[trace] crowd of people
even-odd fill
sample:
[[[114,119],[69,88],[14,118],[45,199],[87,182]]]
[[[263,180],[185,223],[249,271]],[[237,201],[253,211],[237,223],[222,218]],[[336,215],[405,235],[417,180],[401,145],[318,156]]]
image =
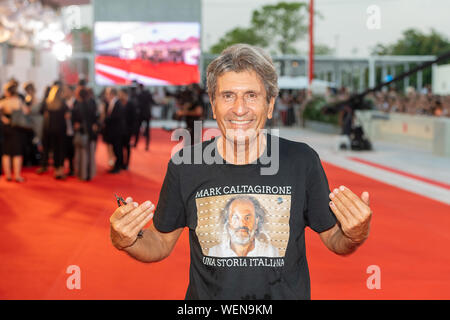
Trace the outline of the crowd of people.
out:
[[[0,148],[2,155],[2,171],[7,181],[25,182],[25,178],[22,175],[22,166],[39,166],[35,173],[42,174],[48,171],[50,163],[54,167],[54,179],[64,179],[68,176],[77,175],[80,179],[89,180],[95,175],[95,161],[90,162],[85,158],[92,150],[92,160],[95,153],[95,143],[99,127],[99,116],[95,99],[92,90],[82,81],[75,87],[68,86],[56,81],[46,88],[42,99],[38,100],[34,84],[30,82],[24,84],[22,93],[18,82],[13,79],[4,84],[4,95],[0,101],[1,122],[0,139]],[[93,149],[88,149],[88,145],[94,145]],[[66,173],[65,165],[66,161],[68,169]]]
[[[400,113],[414,115],[423,115],[441,117],[450,117],[450,95],[438,95],[433,93],[430,86],[428,85],[421,90],[417,90],[411,87],[408,88],[405,93],[397,91],[394,87],[391,88],[369,93],[365,98],[371,109],[381,111],[387,113]],[[348,88],[341,88],[338,90],[329,90],[326,96],[328,102],[333,102],[347,100],[350,96]]]
[[[55,179],[61,180],[73,176],[89,182],[96,174],[96,149],[99,138],[107,145],[109,173],[114,174],[129,168],[132,151],[137,146],[141,135],[144,139],[145,151],[150,150],[152,107],[156,105],[164,107],[161,117],[175,119],[181,124],[183,120],[192,137],[194,130],[194,121],[208,117],[205,99],[205,92],[200,86],[195,84],[178,88],[174,93],[166,89],[151,91],[136,81],[130,87],[106,87],[97,98],[91,88],[87,87],[86,82],[82,79],[75,87],[56,81],[45,89],[42,100],[37,98],[35,86],[30,82],[24,84],[21,89],[18,81],[12,79],[5,84],[3,95],[0,100],[0,149],[2,160],[1,171],[7,181],[25,182],[21,167],[37,167],[36,174],[49,173],[52,166]],[[188,143],[199,142],[194,139]]]
[[[284,89],[280,90],[278,98],[276,99],[273,124],[280,125],[291,126],[298,123],[300,109],[307,99],[307,95],[306,90],[289,90]]]
[[[430,88],[426,87],[421,91],[417,91],[410,87],[405,94],[400,93],[393,89],[385,91],[380,91],[370,95],[376,109],[385,112],[393,112],[404,113],[412,115],[426,115],[440,117],[450,117],[450,96],[446,95],[442,96],[433,94]]]
[[[180,87],[173,91],[166,88],[155,88],[151,91],[136,81],[130,87],[106,87],[97,98],[83,79],[75,86],[70,86],[57,81],[46,88],[42,99],[38,100],[35,87],[31,82],[24,83],[21,89],[17,81],[12,79],[5,84],[0,103],[0,150],[2,157],[1,170],[7,181],[25,182],[22,172],[22,166],[38,166],[36,173],[45,174],[52,165],[55,179],[65,179],[69,176],[76,176],[83,180],[90,181],[96,174],[96,148],[99,136],[107,146],[109,173],[118,173],[129,168],[132,150],[137,146],[141,135],[144,139],[145,150],[150,150],[152,107],[159,106],[161,111],[157,118],[177,120],[180,125],[183,121],[191,136],[191,144],[199,142],[200,137],[194,137],[194,124],[195,120],[212,119],[212,114],[206,90],[196,84]],[[428,87],[422,93],[409,88],[406,94],[401,94],[393,89],[372,93],[366,96],[373,109],[390,112],[450,117],[450,96],[434,96]],[[275,104],[274,117],[268,122],[268,126],[292,126],[300,121],[301,111],[312,98],[305,90],[281,90]],[[329,90],[325,98],[328,102],[344,100],[350,96],[348,90],[344,88],[333,92]]]

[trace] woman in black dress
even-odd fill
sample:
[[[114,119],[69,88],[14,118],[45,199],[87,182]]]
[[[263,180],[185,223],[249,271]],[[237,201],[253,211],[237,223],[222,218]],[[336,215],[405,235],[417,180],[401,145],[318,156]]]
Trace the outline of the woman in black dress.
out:
[[[16,82],[10,81],[5,86],[5,98],[0,101],[0,108],[2,125],[2,131],[4,142],[2,160],[3,170],[7,181],[12,181],[11,170],[11,158],[12,160],[12,165],[14,176],[14,180],[17,182],[24,182],[24,179],[21,174],[23,158],[22,153],[22,134],[19,128],[11,125],[11,120],[13,112],[22,112],[26,114],[27,110],[23,102],[20,98],[17,93],[18,86]]]
[[[60,85],[53,85],[46,100],[46,104],[44,113],[44,117],[48,117],[48,130],[50,149],[53,150],[53,164],[55,172],[55,179],[65,179],[64,170],[64,164],[65,152],[64,148],[65,144],[66,126],[66,118],[70,117],[70,113],[64,98],[64,87]]]

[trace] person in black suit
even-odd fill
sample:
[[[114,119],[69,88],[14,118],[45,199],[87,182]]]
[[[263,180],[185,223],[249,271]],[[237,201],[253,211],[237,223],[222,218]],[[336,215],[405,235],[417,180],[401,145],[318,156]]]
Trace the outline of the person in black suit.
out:
[[[152,95],[143,85],[139,83],[138,85],[137,96],[139,112],[140,119],[139,124],[138,131],[144,122],[144,135],[146,139],[145,143],[145,150],[149,150],[150,136],[150,131],[151,109],[154,103]],[[138,142],[139,136],[139,130],[135,140],[134,147],[136,147]]]
[[[137,106],[129,98],[128,90],[125,88],[119,89],[119,99],[122,105],[124,106],[125,110],[126,129],[123,138],[123,169],[127,170],[129,165],[131,152],[131,145],[130,141],[132,136],[135,129],[135,125],[138,114],[136,110]]]
[[[111,144],[112,144],[114,155],[116,159],[114,165],[112,169],[107,172],[111,173],[118,173],[123,167],[123,152],[122,148],[123,142],[123,137],[125,134],[126,127],[125,114],[125,110],[118,97],[118,91],[114,88],[108,87],[105,92],[105,96],[107,103],[106,112],[104,121],[105,125],[105,131]]]

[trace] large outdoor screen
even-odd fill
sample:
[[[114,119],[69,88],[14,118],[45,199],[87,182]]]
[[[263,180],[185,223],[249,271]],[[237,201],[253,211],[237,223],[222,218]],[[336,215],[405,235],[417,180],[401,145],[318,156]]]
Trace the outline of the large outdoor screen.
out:
[[[159,23],[137,22],[95,22],[95,77],[97,85],[127,85],[135,81],[147,85],[183,85],[200,82],[200,78],[198,65],[200,57],[200,23]]]

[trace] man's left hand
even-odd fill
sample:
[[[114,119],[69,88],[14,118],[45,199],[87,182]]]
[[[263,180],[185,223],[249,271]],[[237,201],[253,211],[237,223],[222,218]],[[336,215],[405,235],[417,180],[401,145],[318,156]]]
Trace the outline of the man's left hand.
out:
[[[372,215],[372,211],[369,206],[369,193],[365,191],[360,198],[349,189],[343,186],[338,189],[334,189],[332,193],[330,193],[330,207],[338,220],[343,234],[353,242],[357,244],[360,244],[366,240],[369,234],[370,224]]]

